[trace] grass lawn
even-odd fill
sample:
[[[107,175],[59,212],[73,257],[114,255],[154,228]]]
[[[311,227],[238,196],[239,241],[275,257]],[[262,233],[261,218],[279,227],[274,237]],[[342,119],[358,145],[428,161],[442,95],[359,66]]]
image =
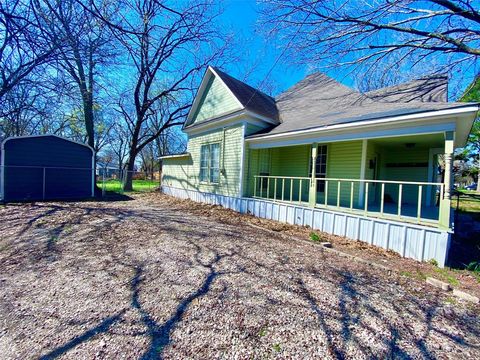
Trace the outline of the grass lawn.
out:
[[[460,195],[459,196],[458,210],[463,213],[467,213],[471,216],[477,220],[480,220],[480,195],[474,191],[459,190]],[[452,203],[452,205],[455,209],[457,205],[457,200],[454,196]]]
[[[133,180],[133,192],[145,192],[152,191],[158,188],[159,184],[158,180]],[[114,179],[105,181],[105,190],[112,192],[123,192],[122,188],[122,184],[120,180],[115,180]],[[103,188],[102,182],[98,182],[97,185],[99,188]]]

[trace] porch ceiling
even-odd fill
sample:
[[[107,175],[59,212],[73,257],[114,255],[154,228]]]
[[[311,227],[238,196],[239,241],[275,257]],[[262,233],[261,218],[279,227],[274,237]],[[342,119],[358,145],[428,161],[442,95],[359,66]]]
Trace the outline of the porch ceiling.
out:
[[[444,147],[445,142],[443,133],[436,133],[438,134],[415,135],[397,137],[393,137],[374,139],[368,141],[385,148],[390,148],[407,147],[406,143],[407,144],[415,144],[413,148],[421,149],[425,149],[437,147],[442,148]]]

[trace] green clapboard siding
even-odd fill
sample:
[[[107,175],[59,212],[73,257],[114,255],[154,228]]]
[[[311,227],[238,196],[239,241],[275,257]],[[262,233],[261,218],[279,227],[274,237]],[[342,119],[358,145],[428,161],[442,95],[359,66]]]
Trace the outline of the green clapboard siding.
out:
[[[392,163],[400,164],[403,163],[424,163],[428,164],[429,158],[429,149],[410,149],[403,147],[398,149],[392,148],[382,148],[380,156],[380,179],[384,180],[401,181],[428,182],[428,166],[422,167],[387,167],[387,164]],[[402,203],[417,204],[418,196],[418,186],[414,185],[404,185],[402,193]],[[385,192],[388,196],[386,201],[398,202],[398,185],[386,185]],[[423,202],[425,205],[427,190],[424,186],[423,191]]]
[[[243,124],[225,128],[225,141],[223,144],[223,129],[218,130],[200,135],[193,136],[189,139],[187,151],[191,154],[191,159],[187,161],[183,159],[165,159],[163,164],[162,175],[162,180],[164,184],[190,190],[194,190],[232,196],[240,196],[239,191],[241,162],[241,158],[243,138]],[[200,150],[202,145],[210,143],[220,143],[220,168],[225,170],[221,173],[219,183],[215,184],[204,183],[200,183],[199,177],[200,171]]]
[[[327,178],[360,179],[362,148],[362,141],[350,141],[348,142],[328,143],[327,162]],[[341,190],[340,205],[349,206],[350,202],[350,183],[345,183],[341,185]],[[337,199],[337,183],[334,182],[328,185],[328,203],[331,205],[336,205]],[[354,184],[354,205],[358,204],[359,188],[360,188],[359,184]],[[321,202],[323,199],[319,199]]]
[[[297,177],[308,177],[311,154],[311,145],[296,146],[266,149],[257,149],[248,151],[248,186],[245,193],[252,197],[254,190],[254,175],[267,174],[274,176]],[[332,143],[327,145],[328,150],[327,161],[327,177],[336,178],[348,178],[357,179],[360,177],[362,142],[360,141]],[[329,184],[329,204],[336,204],[337,190],[336,184]],[[342,187],[341,198],[341,203],[344,204],[350,201],[349,183]],[[308,201],[308,181],[302,181],[302,201]],[[299,181],[294,181],[292,198],[298,202],[299,190]],[[284,195],[287,201],[290,197],[290,183],[287,181]],[[282,182],[278,179],[277,184],[277,199],[281,197]],[[359,186],[355,184],[354,195],[355,201],[358,201]],[[274,181],[271,179],[270,188],[270,197],[273,197],[274,191]],[[318,193],[318,201],[324,201],[323,193]],[[259,185],[257,182],[257,191],[259,191]]]
[[[220,116],[240,109],[242,108],[238,102],[221,80],[214,76],[212,76],[209,81],[201,99],[196,112],[193,117],[193,122],[200,122]]]

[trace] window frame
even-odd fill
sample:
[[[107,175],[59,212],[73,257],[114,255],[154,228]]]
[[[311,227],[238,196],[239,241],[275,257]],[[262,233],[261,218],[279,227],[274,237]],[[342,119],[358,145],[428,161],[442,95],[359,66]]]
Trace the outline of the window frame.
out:
[[[326,178],[328,169],[327,170],[328,162],[328,144],[322,144],[317,146],[317,154],[315,166],[315,177]],[[325,180],[317,180],[317,192],[325,193]],[[310,178],[312,175],[312,165],[313,159],[310,154],[309,169],[308,173]],[[324,163],[320,162],[322,158],[322,155],[324,155],[325,161]],[[325,171],[321,172],[323,163],[325,166]],[[320,168],[320,172],[316,172],[318,167]]]
[[[221,166],[220,162],[221,156],[221,141],[216,142],[206,143],[201,145],[200,150],[200,161],[199,178],[201,184],[220,184],[220,176],[221,172],[220,170]],[[216,145],[218,146],[218,151],[217,160],[218,168],[213,167],[214,159],[212,155],[212,147]],[[212,169],[215,171],[217,168],[217,181],[212,181]],[[206,167],[202,165],[204,159],[202,155],[203,153],[203,149],[206,149],[207,153],[205,161],[206,161]],[[206,177],[202,178],[202,170],[205,170],[205,176]]]

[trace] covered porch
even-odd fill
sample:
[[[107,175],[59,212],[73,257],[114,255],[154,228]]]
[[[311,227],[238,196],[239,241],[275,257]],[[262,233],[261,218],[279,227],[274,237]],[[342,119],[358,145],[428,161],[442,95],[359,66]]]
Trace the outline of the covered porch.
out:
[[[450,228],[450,196],[452,160],[454,132],[439,132],[430,134],[389,137],[272,147],[252,146],[248,151],[244,192],[245,196],[318,208],[323,208],[360,215],[444,228]]]

